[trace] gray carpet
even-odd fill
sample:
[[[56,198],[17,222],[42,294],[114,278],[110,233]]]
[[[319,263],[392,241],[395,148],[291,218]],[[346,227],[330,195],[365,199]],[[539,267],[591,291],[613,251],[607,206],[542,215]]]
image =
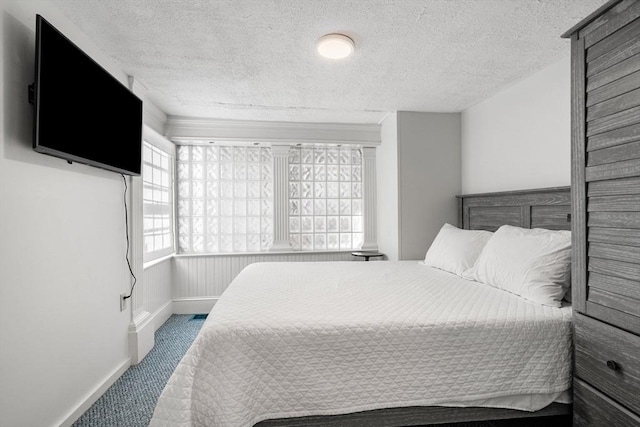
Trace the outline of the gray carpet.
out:
[[[171,374],[195,338],[205,319],[192,319],[194,315],[173,315],[155,332],[155,346],[139,364],[131,367],[112,385],[98,401],[89,408],[73,426],[82,427],[148,427],[156,402]]]

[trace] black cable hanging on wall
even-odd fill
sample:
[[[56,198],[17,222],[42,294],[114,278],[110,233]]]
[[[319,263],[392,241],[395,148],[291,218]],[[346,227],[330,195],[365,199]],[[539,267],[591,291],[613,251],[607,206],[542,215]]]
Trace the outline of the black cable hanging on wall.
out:
[[[125,175],[121,174],[123,179],[124,187],[124,202],[125,220],[126,242],[126,256],[125,256],[127,264],[130,274],[133,279],[133,282],[131,286],[130,291],[128,295],[121,297],[125,300],[131,298],[136,284],[137,283],[137,279],[132,269],[129,257],[130,245],[129,231],[128,220],[127,197],[127,190],[128,188]]]

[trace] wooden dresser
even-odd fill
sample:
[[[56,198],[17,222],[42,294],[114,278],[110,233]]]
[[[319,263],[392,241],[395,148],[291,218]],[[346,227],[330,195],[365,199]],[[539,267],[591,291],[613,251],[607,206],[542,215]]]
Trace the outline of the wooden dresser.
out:
[[[606,4],[562,36],[571,38],[572,68],[572,229],[573,238],[572,285],[575,330],[574,426],[640,426],[640,0],[615,0]]]

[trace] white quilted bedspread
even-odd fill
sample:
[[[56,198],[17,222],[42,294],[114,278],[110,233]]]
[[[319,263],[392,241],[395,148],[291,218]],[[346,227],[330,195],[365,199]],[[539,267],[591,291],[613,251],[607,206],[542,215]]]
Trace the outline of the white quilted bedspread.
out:
[[[503,396],[563,392],[571,387],[571,307],[555,308],[540,305],[500,290],[422,265],[416,261],[397,262],[261,263],[250,265],[240,273],[214,307],[193,344],[171,377],[157,404],[150,426],[250,426],[262,420],[298,416],[346,413],[379,408],[460,403]],[[549,401],[538,407],[516,409],[538,410],[546,405]]]

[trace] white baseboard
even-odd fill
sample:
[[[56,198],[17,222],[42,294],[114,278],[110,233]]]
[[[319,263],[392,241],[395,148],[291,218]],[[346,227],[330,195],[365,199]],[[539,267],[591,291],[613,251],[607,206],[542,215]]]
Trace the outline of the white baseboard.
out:
[[[148,338],[150,332],[152,338],[155,331],[165,323],[174,313],[173,301],[168,301],[152,314],[141,317],[139,322],[136,327],[130,328],[129,332],[130,340],[132,333],[136,335],[136,341],[145,348],[138,349],[139,353],[135,356],[139,358],[138,363],[152,349],[154,344],[152,339],[150,348],[148,344],[148,339],[142,339],[143,336]],[[70,427],[121,377],[132,364],[132,359],[128,358],[119,366],[100,384],[67,416],[57,425],[63,427]],[[193,307],[200,308],[209,305],[212,307],[215,302],[209,302],[203,301]],[[203,313],[203,311],[198,311],[198,313]]]
[[[219,297],[207,297],[205,298],[182,298],[167,302],[152,314],[148,314],[140,317],[140,322],[134,325],[129,331],[130,340],[132,337],[144,348],[139,348],[139,353],[135,356],[140,360],[153,348],[153,340],[150,348],[148,345],[148,338],[150,332],[153,338],[153,333],[169,319],[172,314],[202,314],[207,313],[213,308]],[[119,366],[100,384],[67,416],[57,425],[63,427],[69,427],[81,417],[127,370],[132,364],[132,359],[128,358]]]
[[[154,332],[158,330],[171,316],[174,312],[173,311],[173,301],[169,300],[162,306],[153,313],[152,318],[154,325]]]
[[[136,365],[142,361],[146,355],[150,352],[154,345],[155,341],[154,333],[155,331],[152,316],[148,311],[141,310],[135,314],[135,316],[128,329],[128,336],[129,352],[132,365]]]
[[[70,427],[75,422],[108,390],[126,371],[131,365],[131,360],[128,358],[119,366],[92,392],[66,417],[58,425],[62,427]]]
[[[178,298],[173,300],[173,314],[205,314],[209,313],[219,298],[220,297],[201,297],[199,298]]]
[[[151,351],[155,344],[155,333],[160,326],[173,314],[173,302],[169,300],[152,314],[142,310],[134,319],[129,328],[129,349],[132,366],[141,362],[147,354]]]

